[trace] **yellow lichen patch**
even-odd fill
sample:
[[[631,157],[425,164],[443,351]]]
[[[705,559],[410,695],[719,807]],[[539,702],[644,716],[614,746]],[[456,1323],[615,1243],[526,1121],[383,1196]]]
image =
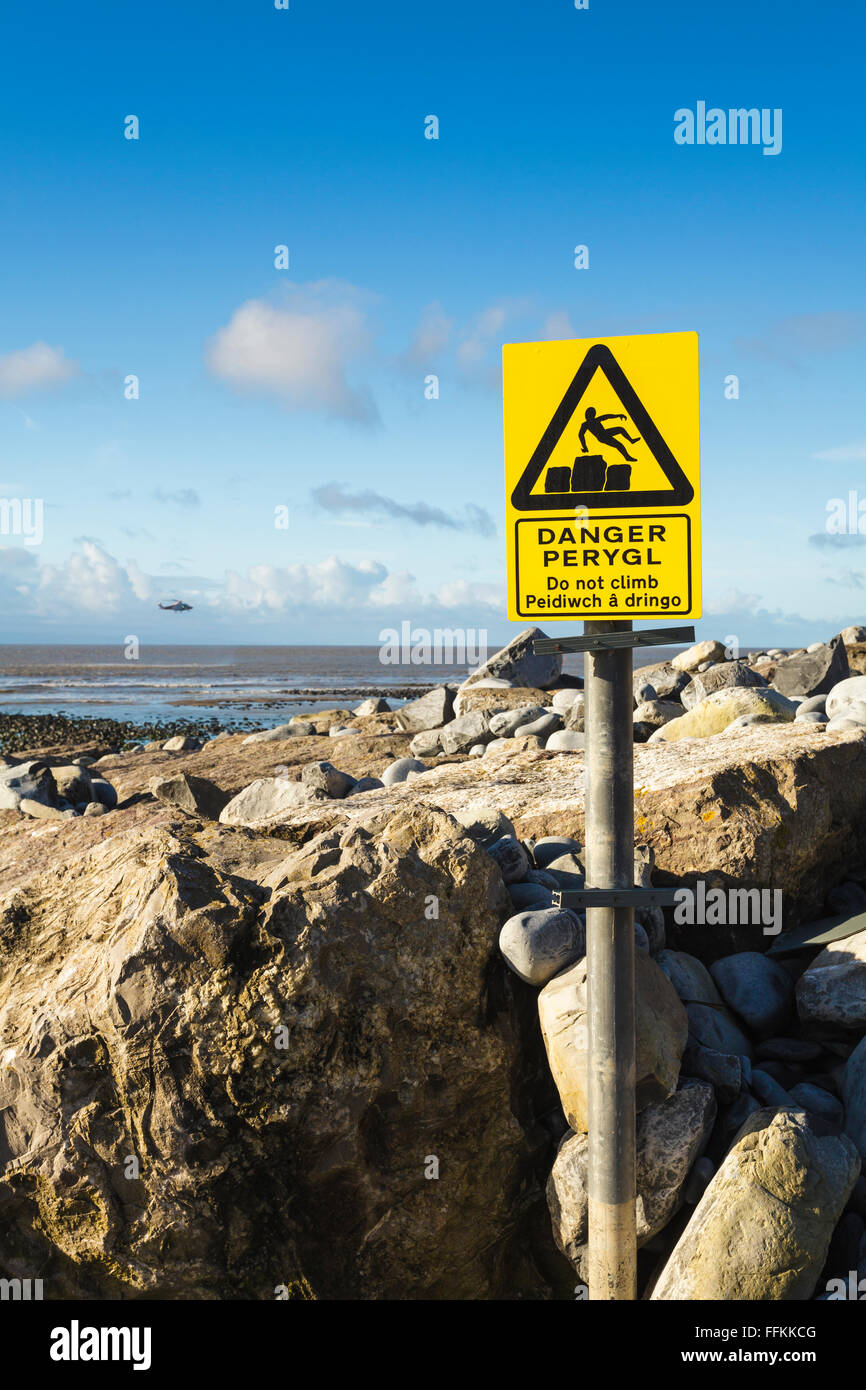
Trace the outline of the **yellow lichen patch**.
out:
[[[702,813],[701,817],[704,822],[708,822],[714,819],[716,815],[716,810],[710,810]]]

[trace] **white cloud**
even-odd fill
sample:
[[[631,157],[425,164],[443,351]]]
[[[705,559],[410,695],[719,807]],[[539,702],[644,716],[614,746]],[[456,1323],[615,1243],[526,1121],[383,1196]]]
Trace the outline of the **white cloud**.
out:
[[[704,607],[708,616],[716,614],[726,614],[736,611],[745,613],[754,614],[759,610],[762,600],[760,595],[745,592],[739,589],[732,587],[716,599],[705,601]]]
[[[350,420],[373,424],[379,416],[368,389],[350,386],[347,373],[353,361],[369,350],[370,336],[359,290],[332,280],[301,286],[288,286],[285,304],[278,306],[261,299],[247,301],[236,310],[228,324],[220,328],[206,348],[206,359],[210,372],[240,390],[270,392],[291,409],[320,411]]]
[[[12,399],[32,391],[51,388],[62,384],[79,373],[79,367],[77,363],[66,358],[63,349],[38,341],[26,348],[0,356],[0,398]]]

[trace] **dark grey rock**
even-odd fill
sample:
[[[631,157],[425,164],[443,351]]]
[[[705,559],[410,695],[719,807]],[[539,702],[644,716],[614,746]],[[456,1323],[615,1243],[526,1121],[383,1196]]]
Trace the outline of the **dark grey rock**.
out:
[[[850,675],[845,645],[838,635],[818,650],[784,658],[777,661],[772,680],[772,685],[784,695],[801,694],[808,697],[829,693],[835,685]]]
[[[806,1082],[799,1082],[788,1090],[791,1098],[812,1114],[819,1115],[832,1123],[837,1123],[841,1128],[844,1118],[844,1110],[842,1104],[826,1090]]]
[[[480,679],[490,677],[506,679],[514,686],[545,690],[555,684],[562,671],[562,655],[556,652],[545,655],[535,654],[533,647],[535,639],[546,636],[538,627],[531,627],[518,634],[502,649],[492,656],[470,676],[464,685],[470,686]]]
[[[579,842],[571,838],[549,836],[541,838],[534,843],[533,850],[533,858],[537,867],[542,870],[553,861],[564,854],[571,854],[582,855],[583,849]]]
[[[539,884],[526,880],[509,885],[508,890],[512,905],[516,912],[525,912],[537,909],[551,908],[552,904],[552,895],[551,890]]]
[[[681,1065],[681,1074],[709,1082],[714,1086],[719,1100],[722,1104],[729,1104],[734,1102],[743,1088],[744,1079],[740,1056],[733,1054],[724,1054],[689,1041],[684,1052]]]
[[[530,868],[529,856],[523,844],[514,836],[504,836],[488,847],[486,852],[497,864],[507,885],[525,880]]]
[[[752,1074],[751,1089],[765,1105],[787,1106],[791,1104],[789,1093],[772,1077],[761,1069],[754,1066]]]
[[[756,1045],[755,1052],[756,1059],[772,1059],[780,1061],[801,1062],[813,1061],[821,1056],[823,1049],[820,1043],[807,1039],[776,1037],[763,1040]]]
[[[105,806],[107,810],[112,810],[117,806],[118,800],[117,792],[113,785],[105,778],[93,778],[91,782],[91,792],[95,801]]]
[[[336,769],[330,762],[322,761],[306,765],[301,771],[300,780],[303,785],[310,789],[323,792],[330,798],[341,799],[348,795],[356,785],[355,780],[352,776]]]
[[[541,987],[555,975],[585,954],[585,924],[582,918],[566,909],[547,908],[520,912],[508,919],[501,929],[499,940],[500,951],[510,968],[526,983]]]
[[[407,732],[415,733],[438,728],[448,723],[453,718],[454,690],[446,685],[436,687],[419,698],[409,702],[397,711],[397,722],[400,728]]]
[[[724,1000],[753,1032],[764,1035],[775,1033],[792,1016],[794,986],[790,976],[777,962],[765,955],[755,952],[740,952],[719,959],[711,965],[710,972]]]
[[[721,662],[711,666],[705,671],[694,675],[690,683],[679,693],[684,708],[691,709],[708,695],[718,690],[734,687],[766,687],[768,683],[766,679],[742,661]]]

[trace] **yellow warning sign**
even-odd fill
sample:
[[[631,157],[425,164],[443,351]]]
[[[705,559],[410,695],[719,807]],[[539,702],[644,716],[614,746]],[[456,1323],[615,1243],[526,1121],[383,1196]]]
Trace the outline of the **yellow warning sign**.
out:
[[[701,612],[699,455],[698,338],[693,332],[507,345],[503,349],[509,613],[510,619],[699,617]]]

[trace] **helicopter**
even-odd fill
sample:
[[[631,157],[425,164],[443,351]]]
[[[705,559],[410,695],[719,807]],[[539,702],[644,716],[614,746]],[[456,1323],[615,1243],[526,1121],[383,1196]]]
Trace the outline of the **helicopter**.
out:
[[[192,605],[187,604],[179,600],[176,600],[166,604],[159,603],[158,608],[164,611],[183,612],[192,611]]]

